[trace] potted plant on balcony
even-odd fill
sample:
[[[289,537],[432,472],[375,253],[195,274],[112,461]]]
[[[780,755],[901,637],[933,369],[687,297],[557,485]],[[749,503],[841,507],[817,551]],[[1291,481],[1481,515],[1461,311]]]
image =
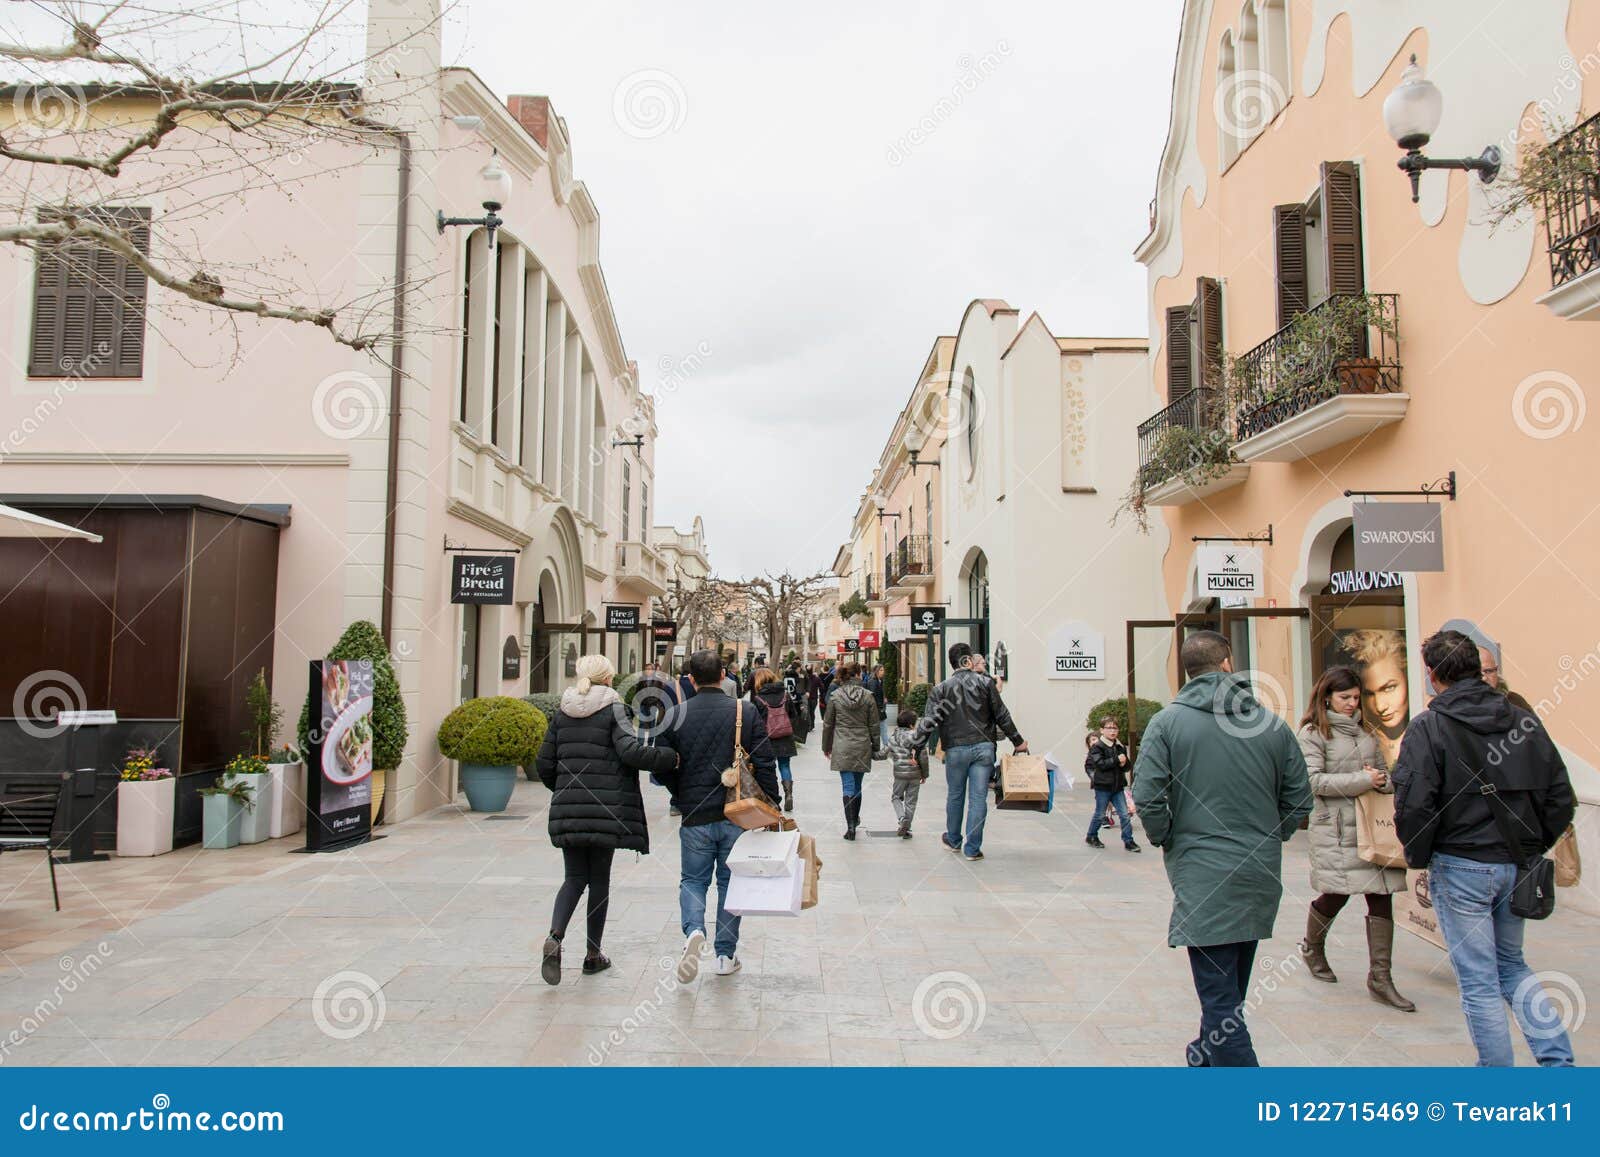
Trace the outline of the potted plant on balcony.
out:
[[[224,849],[236,846],[241,842],[241,827],[245,817],[254,806],[250,785],[241,778],[229,784],[220,776],[211,787],[199,789],[203,800],[203,847],[210,849]]]
[[[528,702],[511,697],[495,696],[467,700],[447,715],[438,730],[438,742],[442,754],[461,763],[461,782],[472,810],[483,812],[503,812],[511,797],[517,768],[533,764],[548,727],[545,715]]]
[[[373,733],[372,820],[375,826],[381,819],[381,808],[386,789],[387,772],[399,767],[404,754],[408,735],[408,720],[390,654],[379,629],[369,621],[356,621],[348,627],[326,657],[338,660],[372,660],[374,673],[373,709],[371,718]],[[304,753],[310,749],[308,704],[300,716],[298,731],[300,750]]]
[[[159,766],[159,752],[156,748],[134,747],[126,754],[120,773],[117,796],[117,855],[122,856],[153,856],[172,851],[176,780],[169,768]]]
[[[261,842],[268,838],[270,828],[268,810],[265,804],[270,777],[267,761],[259,756],[242,754],[234,757],[226,766],[220,782],[226,789],[241,788],[249,804],[239,822],[239,843],[251,844]]]

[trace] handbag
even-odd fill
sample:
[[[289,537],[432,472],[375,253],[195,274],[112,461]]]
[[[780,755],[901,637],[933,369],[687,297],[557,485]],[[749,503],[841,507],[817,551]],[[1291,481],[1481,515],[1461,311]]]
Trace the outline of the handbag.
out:
[[[1406,868],[1404,849],[1396,831],[1394,796],[1390,794],[1373,790],[1354,797],[1357,822],[1357,853],[1363,861],[1384,868]]]
[[[1508,906],[1512,914],[1524,919],[1541,920],[1550,916],[1555,910],[1556,865],[1554,861],[1540,853],[1524,860],[1508,804],[1501,798],[1497,785],[1483,777],[1480,769],[1461,755],[1460,746],[1461,739],[1448,724],[1444,729],[1448,745],[1457,747],[1457,758],[1470,773],[1474,784],[1486,800],[1497,827],[1516,868],[1516,876]]]
[[[767,797],[755,779],[748,756],[742,746],[742,725],[743,703],[735,699],[735,729],[732,764],[722,772],[722,779],[727,791],[724,808],[724,818],[747,831],[776,826],[783,827],[784,816]]]

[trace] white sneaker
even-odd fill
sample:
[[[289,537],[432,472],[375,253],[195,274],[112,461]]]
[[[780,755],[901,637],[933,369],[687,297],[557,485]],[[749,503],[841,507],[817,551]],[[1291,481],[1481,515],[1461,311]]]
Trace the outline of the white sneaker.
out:
[[[705,933],[697,930],[689,935],[676,969],[676,975],[679,983],[690,984],[697,976],[705,944]]]
[[[729,976],[740,970],[742,966],[737,957],[717,956],[715,971],[718,976]]]

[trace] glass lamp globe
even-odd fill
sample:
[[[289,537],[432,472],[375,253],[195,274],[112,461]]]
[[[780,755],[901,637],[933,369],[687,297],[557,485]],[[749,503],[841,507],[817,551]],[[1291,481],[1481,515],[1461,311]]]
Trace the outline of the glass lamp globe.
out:
[[[507,204],[512,190],[512,180],[510,175],[502,166],[496,153],[480,173],[480,177],[484,206],[492,211],[498,210]]]
[[[1410,151],[1420,149],[1426,145],[1437,128],[1442,115],[1442,94],[1436,85],[1426,78],[1413,54],[1401,77],[1401,83],[1385,98],[1382,113],[1387,130],[1400,148]]]

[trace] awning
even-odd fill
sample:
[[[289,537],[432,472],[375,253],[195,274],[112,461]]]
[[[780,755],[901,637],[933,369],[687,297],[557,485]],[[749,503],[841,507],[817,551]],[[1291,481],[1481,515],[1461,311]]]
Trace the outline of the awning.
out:
[[[0,538],[77,538],[96,543],[103,541],[101,536],[6,505],[0,505]]]

